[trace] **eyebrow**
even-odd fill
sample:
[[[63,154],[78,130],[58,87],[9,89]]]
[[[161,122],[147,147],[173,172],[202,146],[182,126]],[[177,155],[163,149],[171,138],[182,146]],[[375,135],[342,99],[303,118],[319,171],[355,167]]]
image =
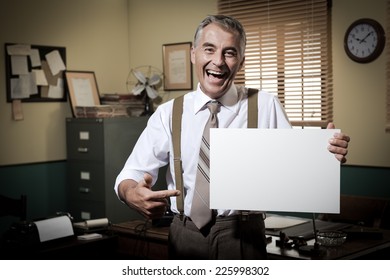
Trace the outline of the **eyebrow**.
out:
[[[213,44],[208,42],[206,42],[202,44],[202,47],[212,47],[216,48],[217,47]]]
[[[229,50],[233,51],[237,53],[238,53],[238,52],[237,48],[236,48],[232,46],[231,47],[227,47],[223,49],[223,52],[225,52]],[[203,49],[205,47],[211,47],[216,48],[216,46],[212,43],[206,42],[202,44]]]

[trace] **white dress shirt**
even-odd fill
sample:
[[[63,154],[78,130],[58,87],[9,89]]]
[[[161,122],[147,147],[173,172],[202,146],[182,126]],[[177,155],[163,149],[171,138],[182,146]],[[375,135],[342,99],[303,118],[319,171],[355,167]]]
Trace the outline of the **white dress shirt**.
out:
[[[173,99],[159,106],[149,119],[146,127],[139,138],[132,152],[115,182],[115,191],[118,192],[118,184],[125,179],[132,179],[138,182],[142,180],[145,172],[153,176],[153,185],[157,179],[159,168],[168,164],[173,168],[168,168],[166,179],[168,189],[175,189],[173,163],[172,124],[172,111]],[[184,214],[190,216],[191,205],[196,177],[199,154],[200,142],[205,124],[210,116],[205,104],[211,99],[201,91],[199,85],[197,90],[186,94],[184,100],[182,122],[181,150],[183,171],[183,183],[185,191],[185,199]],[[247,128],[247,89],[241,86],[232,85],[228,92],[218,100],[222,105],[218,117],[219,127],[228,128]],[[291,128],[286,114],[277,97],[261,90],[258,94],[258,128]],[[176,197],[171,197],[171,210],[177,214]],[[233,215],[235,211],[218,209],[218,215]]]

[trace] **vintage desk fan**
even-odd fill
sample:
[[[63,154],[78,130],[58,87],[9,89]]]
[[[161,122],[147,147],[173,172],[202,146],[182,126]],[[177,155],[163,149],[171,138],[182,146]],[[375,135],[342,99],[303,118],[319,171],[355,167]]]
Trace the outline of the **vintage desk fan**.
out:
[[[127,87],[128,91],[137,96],[141,95],[144,100],[145,106],[144,112],[140,115],[150,115],[154,112],[153,105],[153,100],[159,98],[159,91],[158,91],[162,84],[163,73],[158,68],[148,65],[136,67],[130,70],[127,80]]]

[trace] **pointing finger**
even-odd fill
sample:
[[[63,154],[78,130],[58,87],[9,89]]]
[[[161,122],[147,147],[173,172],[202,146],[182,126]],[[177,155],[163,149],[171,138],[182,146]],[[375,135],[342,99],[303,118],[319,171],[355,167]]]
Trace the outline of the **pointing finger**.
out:
[[[176,190],[159,190],[161,191],[156,191],[153,193],[153,197],[156,199],[162,199],[171,197],[178,196],[180,195],[180,191]]]

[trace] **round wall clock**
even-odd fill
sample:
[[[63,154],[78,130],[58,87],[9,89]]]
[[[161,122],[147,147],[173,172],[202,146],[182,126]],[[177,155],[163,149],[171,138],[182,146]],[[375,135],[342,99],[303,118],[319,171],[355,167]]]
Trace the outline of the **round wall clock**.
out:
[[[359,63],[367,63],[372,61],[376,59],[382,52],[384,48],[385,42],[385,35],[383,27],[376,21],[372,19],[364,18],[355,21],[350,25],[345,34],[344,41],[344,48],[349,58]]]

